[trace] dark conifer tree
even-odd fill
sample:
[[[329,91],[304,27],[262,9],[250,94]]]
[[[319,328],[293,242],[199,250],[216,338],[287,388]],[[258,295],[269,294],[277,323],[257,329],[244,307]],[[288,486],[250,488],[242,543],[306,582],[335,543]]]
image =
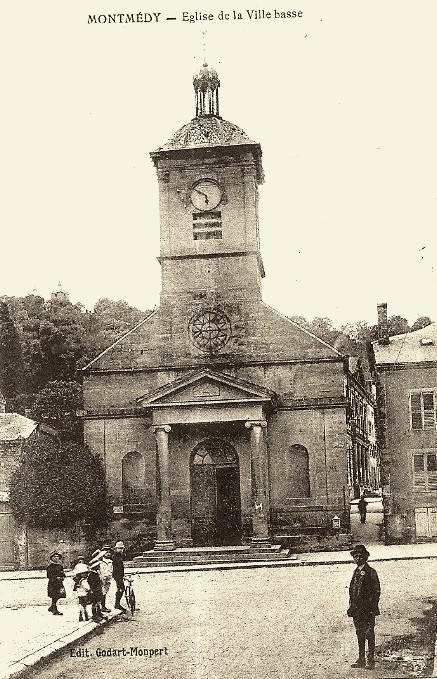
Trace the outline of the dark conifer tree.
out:
[[[10,316],[8,305],[4,302],[0,302],[0,390],[6,400],[6,408],[22,390],[23,364],[21,347],[18,333],[14,323]]]

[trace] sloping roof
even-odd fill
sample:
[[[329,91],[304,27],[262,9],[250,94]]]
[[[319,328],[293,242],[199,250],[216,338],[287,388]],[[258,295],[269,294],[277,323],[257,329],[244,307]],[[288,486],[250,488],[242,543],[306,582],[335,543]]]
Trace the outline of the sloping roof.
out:
[[[17,413],[0,413],[0,441],[13,441],[21,438],[25,439],[29,437],[36,428],[38,426],[36,422]]]
[[[163,151],[176,150],[191,148],[244,145],[250,145],[257,144],[250,139],[243,130],[232,123],[218,116],[212,115],[196,117],[175,132],[169,140],[150,155]]]
[[[155,311],[121,337],[85,367],[83,372],[146,370],[155,366],[166,367],[176,364],[181,368],[192,366],[206,367],[217,361],[246,363],[275,361],[326,360],[340,361],[346,357],[325,341],[317,337],[303,327],[261,302],[255,301],[250,309],[250,325],[241,327],[226,345],[226,350],[213,356],[193,349],[186,325],[181,325],[174,329],[174,337],[169,337],[166,318],[161,309]]]
[[[345,358],[345,354],[341,352],[324,340],[320,338],[304,327],[265,303],[261,300],[261,306],[264,310],[264,327],[268,328],[271,321],[275,318],[278,325],[278,330],[281,329],[283,334],[283,338],[287,346],[290,358],[300,359],[309,358]],[[289,343],[291,339],[297,339],[299,336],[302,342],[296,342],[296,352],[293,356]],[[295,333],[294,338],[291,334],[292,330]]]
[[[390,337],[388,345],[381,345],[376,341],[372,343],[377,365],[384,364],[399,364],[412,363],[437,362],[437,323],[432,323],[426,327],[415,331]]]
[[[134,335],[136,330],[140,328],[156,315],[157,311],[152,311],[147,317],[139,322],[132,328],[127,331],[108,347],[96,357],[89,362],[81,371],[86,371],[94,364],[99,362],[105,364],[105,358],[110,357],[112,352],[125,340],[129,340],[129,335]]]

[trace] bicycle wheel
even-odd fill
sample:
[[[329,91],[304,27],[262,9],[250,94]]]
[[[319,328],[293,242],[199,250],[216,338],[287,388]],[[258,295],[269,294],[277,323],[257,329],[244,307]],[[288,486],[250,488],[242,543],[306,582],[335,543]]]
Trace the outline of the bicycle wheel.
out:
[[[133,589],[131,589],[129,593],[128,606],[130,610],[132,615],[134,614],[136,608],[136,604],[135,595]]]

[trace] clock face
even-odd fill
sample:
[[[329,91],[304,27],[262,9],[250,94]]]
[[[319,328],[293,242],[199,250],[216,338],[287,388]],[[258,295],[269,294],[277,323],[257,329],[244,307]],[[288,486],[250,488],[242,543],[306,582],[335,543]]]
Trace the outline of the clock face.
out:
[[[196,209],[204,211],[215,209],[219,204],[222,198],[222,192],[216,181],[204,179],[198,182],[192,189],[190,195],[191,202]]]

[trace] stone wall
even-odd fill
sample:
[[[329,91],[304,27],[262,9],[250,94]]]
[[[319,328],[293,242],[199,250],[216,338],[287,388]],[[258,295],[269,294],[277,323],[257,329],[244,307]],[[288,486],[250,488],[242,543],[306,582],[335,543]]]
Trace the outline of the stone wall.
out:
[[[416,541],[415,507],[437,507],[437,492],[416,492],[413,487],[413,452],[432,450],[437,452],[436,434],[434,429],[414,431],[410,429],[409,390],[437,389],[437,368],[422,367],[410,367],[406,370],[381,371],[380,376],[381,387],[385,397],[385,405],[386,409],[384,447],[381,461],[382,467],[381,472],[384,479],[389,480],[389,493],[385,516],[386,542],[391,543]]]

